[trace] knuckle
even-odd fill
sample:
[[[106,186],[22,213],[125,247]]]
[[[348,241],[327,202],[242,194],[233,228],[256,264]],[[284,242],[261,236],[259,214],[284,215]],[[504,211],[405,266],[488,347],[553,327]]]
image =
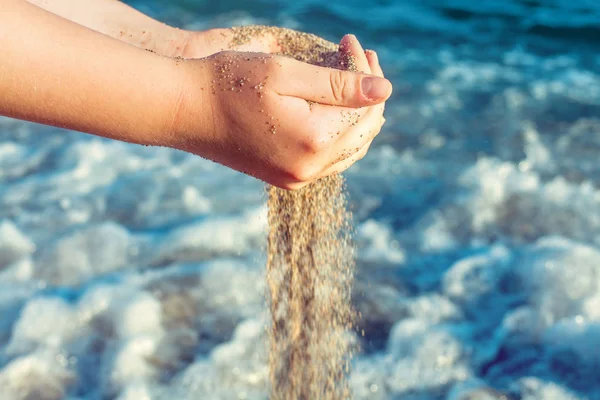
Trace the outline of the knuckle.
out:
[[[330,72],[330,81],[331,91],[333,98],[337,101],[349,100],[352,96],[352,88],[348,81],[344,72],[344,71],[333,69]]]
[[[298,184],[305,184],[312,180],[315,175],[315,168],[310,165],[306,163],[299,163],[288,170],[288,175],[293,183]]]
[[[308,153],[312,155],[319,153],[327,147],[327,144],[325,140],[321,140],[317,138],[307,138],[302,144],[303,149]]]
[[[271,77],[272,76],[276,76],[281,73],[284,68],[283,60],[279,57],[275,57],[270,55],[264,56],[269,58],[263,59],[264,65],[263,69],[267,76]]]

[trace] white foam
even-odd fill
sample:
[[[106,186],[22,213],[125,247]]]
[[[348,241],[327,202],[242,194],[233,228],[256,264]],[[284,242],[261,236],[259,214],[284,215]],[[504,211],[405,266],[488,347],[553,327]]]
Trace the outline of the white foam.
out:
[[[433,252],[449,250],[457,247],[459,243],[456,239],[451,225],[443,214],[435,212],[428,215],[422,219],[419,233],[420,249],[425,252]]]
[[[17,358],[8,363],[0,372],[0,395],[2,399],[9,400],[34,399],[39,400],[61,400],[65,398],[69,385],[75,381],[76,377],[75,373],[67,367],[56,361],[61,355],[49,352],[37,352],[21,357]]]
[[[118,393],[132,383],[141,383],[156,380],[161,374],[161,366],[159,362],[155,362],[154,356],[158,348],[161,337],[154,335],[140,335],[124,341],[117,345],[113,352],[107,354],[108,359],[103,364],[104,369],[103,373],[104,389],[104,393]]]
[[[268,369],[265,336],[265,320],[261,318],[256,320],[246,320],[237,327],[231,341],[218,346],[213,350],[209,358],[201,358],[189,366],[173,384],[177,387],[185,387],[186,399],[202,398],[221,399],[265,399],[267,392]]]
[[[390,394],[385,379],[385,371],[389,370],[391,363],[383,357],[379,356],[371,357],[360,357],[354,362],[352,371],[349,382],[354,399],[359,400],[365,399],[374,400],[383,400],[388,399]]]
[[[600,191],[598,187],[599,122],[593,116],[600,99],[600,75],[581,60],[598,56],[580,54],[576,48],[555,56],[540,55],[529,49],[482,48],[479,44],[423,46],[395,41],[389,46],[384,38],[377,49],[396,90],[385,111],[388,122],[366,157],[346,173],[358,229],[359,296],[354,297],[366,320],[381,323],[382,332],[367,332],[386,348],[358,355],[350,378],[355,399],[500,398],[499,391],[528,400],[587,399],[591,394],[568,389],[568,378],[553,370],[552,361],[568,354],[576,372],[593,371],[597,365],[600,312]],[[266,399],[268,374],[265,344],[264,257],[266,218],[263,183],[193,155],[162,148],[147,148],[91,137],[0,117],[0,378],[0,399],[21,400],[24,394],[35,400],[116,398],[122,400]],[[407,25],[468,37],[478,27],[477,18],[459,22],[418,4],[378,5],[368,11],[381,29],[397,29],[399,12]],[[199,18],[183,15],[175,4],[166,6],[183,25],[196,28],[246,22],[263,22],[245,12]],[[528,6],[500,0],[484,5],[454,0],[443,9],[479,13],[502,11],[511,16],[528,15]],[[311,0],[311,8],[340,14],[345,22],[357,20],[358,4],[327,5]],[[510,376],[512,357],[531,347],[544,353]],[[309,24],[300,17],[306,3],[282,7],[279,17],[302,28]],[[546,10],[529,20],[580,24],[583,19]],[[475,376],[489,362],[495,375]]]
[[[213,262],[208,264],[203,274],[203,286],[202,295],[205,305],[216,310],[226,310],[240,312],[245,316],[255,315],[262,309],[265,304],[264,299],[265,290],[264,275],[262,271],[249,267],[247,263],[231,260],[224,260]]]
[[[0,270],[8,265],[17,261],[26,256],[31,255],[36,248],[34,243],[24,234],[9,220],[2,220],[0,223]]]
[[[34,273],[34,264],[32,259],[28,257],[19,260],[5,267],[0,273],[0,282],[27,282],[33,279]]]
[[[359,254],[361,259],[370,262],[383,262],[395,264],[400,264],[404,263],[406,256],[403,250],[399,247],[399,243],[394,237],[390,228],[373,220],[368,220],[361,224],[358,230],[357,237],[357,243],[361,250]]]
[[[425,295],[412,299],[406,300],[411,316],[420,320],[430,323],[439,323],[443,321],[456,320],[456,321],[460,320],[464,317],[461,309],[448,298],[437,294],[433,294],[429,295]]]
[[[582,244],[560,237],[548,237],[539,240],[521,259],[516,269],[523,284],[527,287],[530,294],[530,301],[547,323],[552,324],[561,319],[581,315],[585,312],[585,300],[596,296],[600,287],[600,251],[590,246]]]
[[[140,335],[154,335],[158,333],[162,333],[161,314],[161,303],[149,293],[139,292],[126,301],[115,304],[112,312],[114,316],[113,322],[117,333],[121,338],[125,338],[134,337]]]
[[[36,276],[51,283],[67,285],[80,283],[90,278],[117,270],[127,266],[131,241],[128,231],[119,225],[111,222],[106,222],[95,226],[90,226],[59,238],[51,247],[42,250],[36,263]]]
[[[116,400],[153,400],[157,398],[155,394],[156,388],[152,387],[152,386],[145,383],[136,382],[127,386],[121,393]]]
[[[265,208],[261,207],[243,214],[232,217],[221,217],[211,218],[176,229],[162,240],[154,256],[156,263],[164,260],[172,261],[201,260],[213,257],[217,255],[238,255],[246,253],[263,243],[266,224]]]
[[[538,378],[532,377],[525,377],[516,382],[513,386],[517,388],[521,394],[521,399],[526,400],[544,400],[549,399],[572,400],[581,400],[586,399],[576,395],[570,391],[560,386],[553,382],[548,382]]]
[[[455,263],[445,274],[443,282],[443,290],[446,295],[461,302],[466,302],[484,293],[495,291],[500,281],[510,265],[513,257],[510,251],[501,244],[492,248],[484,254],[464,258]]]
[[[448,394],[447,400],[469,400],[473,399],[482,400],[498,400],[503,399],[487,386],[482,380],[476,379],[468,379],[468,380],[459,382],[453,386],[452,390]]]
[[[86,335],[85,325],[80,324],[75,309],[63,299],[56,297],[39,297],[28,301],[22,311],[19,319],[15,324],[11,337],[6,349],[7,354],[19,354],[34,350],[40,347],[44,347],[56,349],[64,348],[75,338]]]

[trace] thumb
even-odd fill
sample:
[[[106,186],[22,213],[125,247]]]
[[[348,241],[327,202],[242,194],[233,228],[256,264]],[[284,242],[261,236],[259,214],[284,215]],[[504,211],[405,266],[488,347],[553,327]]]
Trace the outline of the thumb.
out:
[[[280,74],[281,80],[275,84],[275,89],[279,95],[296,97],[323,104],[333,105],[356,108],[370,106],[384,102],[389,98],[392,92],[392,83],[384,78],[366,74],[316,66],[294,60],[288,59]]]

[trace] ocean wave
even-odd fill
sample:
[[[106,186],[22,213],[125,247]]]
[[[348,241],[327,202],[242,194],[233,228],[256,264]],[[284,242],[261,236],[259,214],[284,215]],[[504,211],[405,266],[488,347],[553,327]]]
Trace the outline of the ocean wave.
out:
[[[565,31],[594,28],[599,6],[596,1],[383,2],[364,3],[352,0],[342,4],[307,2],[222,2],[218,10],[207,3],[142,3],[160,15],[194,28],[252,22],[285,23],[331,37],[352,29],[377,50],[396,91],[386,108],[387,124],[368,155],[346,173],[355,218],[358,268],[353,302],[363,316],[356,337],[363,350],[355,359],[350,380],[356,399],[581,399],[598,399],[599,383],[595,378],[600,357],[597,344],[600,300],[600,140],[600,58],[579,46],[581,38],[569,38]],[[266,399],[268,374],[265,344],[264,255],[266,221],[263,183],[192,155],[161,148],[149,148],[104,140],[0,117],[0,398],[9,400],[176,399]],[[473,33],[493,19],[488,32],[534,35],[542,26],[546,52],[510,37],[486,47]],[[259,13],[266,3],[273,9]]]

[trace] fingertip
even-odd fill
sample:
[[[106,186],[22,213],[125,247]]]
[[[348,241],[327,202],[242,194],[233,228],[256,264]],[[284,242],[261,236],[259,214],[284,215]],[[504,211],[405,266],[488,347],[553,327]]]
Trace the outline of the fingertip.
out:
[[[362,79],[361,83],[361,87],[362,91],[364,97],[374,103],[380,103],[387,100],[391,95],[393,89],[390,81],[384,78],[380,77],[371,76],[367,76]]]
[[[377,76],[384,77],[383,72],[380,66],[378,56],[376,52],[372,50],[366,50],[365,53],[367,59],[370,67],[373,74]]]
[[[340,45],[346,45],[353,41],[353,40],[357,40],[356,36],[353,34],[348,33],[343,36],[340,42]]]
[[[370,74],[372,73],[368,60],[364,51],[360,43],[357,39],[355,35],[351,34],[346,34],[342,39],[340,43],[339,49],[341,53],[354,57],[354,60],[358,71]]]
[[[375,75],[374,69],[377,65],[377,60],[374,51],[370,50],[365,50],[365,52],[364,52],[371,70]]]
[[[354,35],[350,34],[345,34],[342,38],[339,44],[339,51],[345,53],[349,52],[349,51]]]
[[[365,51],[365,55],[366,55],[368,59],[372,60],[376,63],[378,63],[379,62],[377,53],[374,50],[368,49],[366,50]]]

